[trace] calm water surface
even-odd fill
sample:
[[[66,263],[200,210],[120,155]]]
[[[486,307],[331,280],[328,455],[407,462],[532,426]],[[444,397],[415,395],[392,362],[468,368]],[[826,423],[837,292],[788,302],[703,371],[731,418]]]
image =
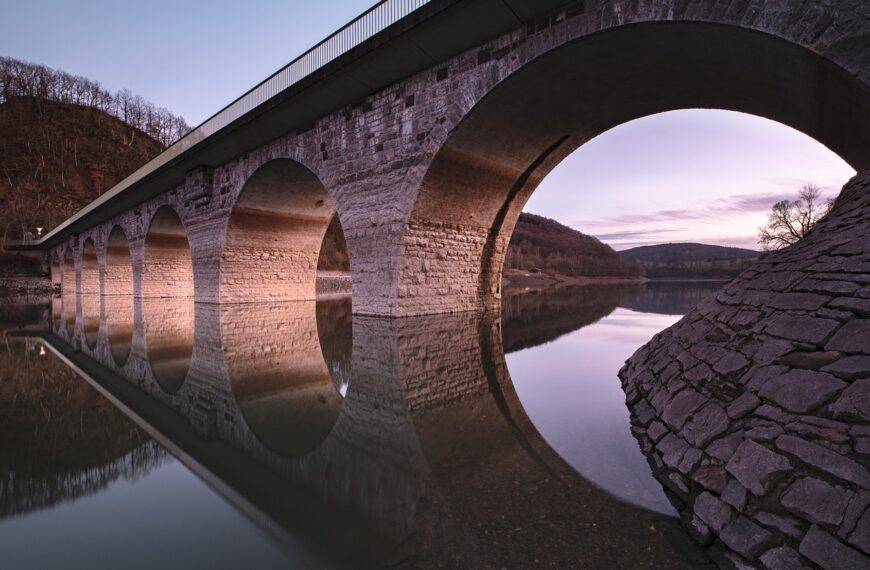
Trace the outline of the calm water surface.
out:
[[[671,284],[622,287],[584,287],[507,295],[501,316],[453,315],[394,320],[351,316],[349,298],[257,306],[201,306],[185,301],[135,301],[125,298],[81,299],[44,306],[9,306],[0,311],[0,455],[0,566],[5,568],[439,567],[693,567],[707,562],[681,529],[674,510],[630,432],[628,414],[616,372],[633,351],[718,288],[716,284]]]

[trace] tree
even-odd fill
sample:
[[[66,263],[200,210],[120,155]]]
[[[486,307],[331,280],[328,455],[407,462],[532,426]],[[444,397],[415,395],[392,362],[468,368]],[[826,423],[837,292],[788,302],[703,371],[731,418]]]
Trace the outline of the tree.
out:
[[[806,183],[800,188],[798,200],[783,200],[774,204],[768,218],[766,225],[759,228],[759,242],[766,251],[780,249],[798,242],[814,227],[817,222],[829,212],[833,204],[833,200],[821,200],[821,189],[813,183]]]

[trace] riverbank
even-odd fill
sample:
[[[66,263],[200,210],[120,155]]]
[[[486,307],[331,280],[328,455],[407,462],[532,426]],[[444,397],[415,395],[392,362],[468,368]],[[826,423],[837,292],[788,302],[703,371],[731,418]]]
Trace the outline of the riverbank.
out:
[[[554,287],[585,285],[628,284],[641,284],[647,282],[647,278],[639,277],[598,277],[570,276],[539,272],[530,272],[513,269],[504,269],[502,277],[502,291],[515,291],[533,289],[544,289]]]

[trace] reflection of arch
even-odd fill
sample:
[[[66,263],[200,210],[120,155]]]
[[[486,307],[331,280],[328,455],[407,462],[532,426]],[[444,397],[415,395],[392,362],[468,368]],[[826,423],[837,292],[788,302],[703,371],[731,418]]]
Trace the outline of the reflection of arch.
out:
[[[104,295],[132,295],[134,291],[133,269],[129,243],[125,233],[121,226],[115,226],[112,230],[107,241],[104,280]]]
[[[56,250],[51,252],[50,261],[50,268],[52,284],[57,290],[62,286],[62,270],[59,255]]]
[[[275,159],[260,167],[250,176],[240,194],[230,216],[220,264],[220,301],[225,302],[314,299],[319,254],[325,233],[335,211],[334,203],[324,186],[312,172],[297,162],[287,159]]]
[[[97,294],[84,294],[81,296],[82,316],[82,323],[85,342],[89,348],[94,349],[98,340],[100,323],[100,296]]]
[[[194,304],[191,299],[142,299],[141,303],[145,342],[146,356],[155,379],[165,393],[174,394],[179,390],[186,379],[192,355],[194,340]]]
[[[789,125],[824,143],[857,168],[870,164],[870,152],[865,142],[870,136],[870,97],[865,86],[841,68],[804,47],[770,35],[729,26],[684,22],[626,25],[575,39],[524,64],[482,95],[449,132],[424,177],[406,227],[398,277],[400,315],[473,309],[498,303],[502,261],[519,212],[541,179],[568,154],[591,138],[626,121],[655,113],[684,108],[719,108],[757,114]],[[452,256],[428,245],[434,241],[445,243]]]
[[[103,298],[108,343],[112,358],[117,366],[123,366],[129,357],[132,345],[134,317],[134,300],[132,295],[110,295]]]
[[[194,283],[192,259],[186,230],[176,212],[167,204],[157,210],[152,217],[145,241],[141,283],[141,297],[194,297]]]
[[[280,455],[293,457],[305,455],[319,446],[331,431],[341,411],[343,400],[326,364],[320,342],[314,301],[249,305],[224,305],[220,306],[221,339],[225,361],[232,389],[245,420],[252,432],[268,449]]]
[[[89,238],[85,241],[82,251],[81,276],[80,281],[82,294],[100,294],[100,281],[99,264],[95,245],[93,239]]]

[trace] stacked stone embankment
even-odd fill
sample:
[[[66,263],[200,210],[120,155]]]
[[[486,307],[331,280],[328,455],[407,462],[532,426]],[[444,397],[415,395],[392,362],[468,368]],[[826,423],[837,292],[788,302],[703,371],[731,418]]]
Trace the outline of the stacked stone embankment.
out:
[[[870,170],[862,171],[846,185],[830,214],[801,242],[784,250],[763,256],[755,265],[636,352],[619,373],[632,415],[632,428],[651,465],[695,538],[708,547],[713,558],[723,566],[781,568],[870,568]]]

